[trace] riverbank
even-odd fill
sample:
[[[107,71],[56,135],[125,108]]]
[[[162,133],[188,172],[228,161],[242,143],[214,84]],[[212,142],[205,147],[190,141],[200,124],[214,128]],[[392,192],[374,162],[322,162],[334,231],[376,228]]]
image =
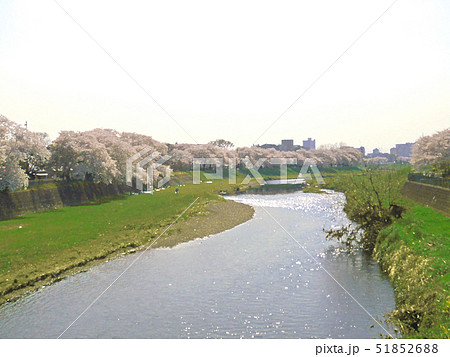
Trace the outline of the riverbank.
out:
[[[185,241],[227,230],[248,220],[253,216],[253,208],[233,201],[227,201],[217,195],[223,186],[220,182],[209,184],[178,186],[179,192],[175,195],[175,187],[159,191],[154,194],[126,195],[118,196],[108,202],[88,204],[21,216],[11,220],[0,222],[0,303],[16,298],[27,292],[55,282],[63,278],[120,255],[130,253],[149,245],[198,197],[195,203],[152,247],[170,247]]]
[[[407,209],[403,217],[379,233],[374,255],[383,270],[388,276],[394,287],[396,298],[396,308],[387,319],[398,327],[403,337],[412,338],[450,338],[450,298],[449,294],[450,282],[450,272],[448,263],[450,258],[450,219],[428,207],[421,206],[409,201],[405,205]]]
[[[403,338],[450,338],[450,299],[449,294],[450,272],[448,263],[450,259],[450,219],[429,207],[422,206],[406,199],[401,193],[407,177],[407,170],[389,172],[369,172],[363,176],[341,176],[328,183],[328,187],[344,192],[347,200],[345,210],[350,219],[354,220],[365,232],[358,237],[350,237],[350,242],[357,240],[373,250],[373,254],[392,283],[396,298],[396,309],[391,312],[387,318],[398,330]],[[348,232],[340,231],[334,238],[348,240]]]

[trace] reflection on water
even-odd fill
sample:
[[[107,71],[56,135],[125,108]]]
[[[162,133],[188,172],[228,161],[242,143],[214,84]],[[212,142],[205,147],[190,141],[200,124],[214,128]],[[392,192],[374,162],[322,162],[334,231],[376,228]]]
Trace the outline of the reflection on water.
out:
[[[334,243],[325,241],[323,229],[348,222],[342,211],[343,195],[336,193],[327,195],[299,193],[272,196],[242,195],[233,199],[256,206],[255,218],[226,232],[180,245],[174,248],[150,250],[112,286],[63,336],[69,338],[226,338],[251,337],[282,338],[372,338],[384,332],[377,324],[321,267],[325,268],[372,315],[379,318],[394,307],[393,290],[374,260],[358,251],[348,252]],[[15,302],[0,306],[0,337],[56,338],[136,257],[131,255],[100,265],[31,294]],[[266,214],[266,209],[315,258],[313,259]]]

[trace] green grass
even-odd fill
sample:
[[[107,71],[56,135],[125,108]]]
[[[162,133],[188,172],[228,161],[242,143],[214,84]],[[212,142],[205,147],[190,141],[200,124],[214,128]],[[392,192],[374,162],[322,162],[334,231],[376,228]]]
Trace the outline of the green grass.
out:
[[[413,338],[449,338],[450,322],[450,299],[448,294],[450,281],[449,263],[450,259],[450,219],[442,214],[435,211],[431,208],[421,206],[409,201],[408,209],[403,218],[398,220],[384,230],[380,232],[376,249],[376,257],[393,282],[396,295],[397,307],[391,315],[391,321],[398,325],[404,337]]]
[[[269,168],[260,168],[258,171],[260,174],[265,180],[278,179],[280,178],[280,167],[273,167]],[[300,168],[296,167],[292,167],[288,166],[287,171],[287,178],[290,179],[294,179],[298,177],[300,170]],[[243,175],[247,175],[247,174],[251,175],[250,171],[247,169],[241,169],[237,172]]]
[[[314,186],[312,187],[308,187],[302,190],[305,193],[316,193],[327,194],[327,192],[318,187],[314,187]]]
[[[331,177],[336,175],[349,174],[357,172],[361,172],[361,169],[357,167],[338,167],[334,168],[328,167],[322,167],[318,169],[323,177]],[[276,167],[264,168],[260,168],[258,171],[265,180],[276,179],[280,179],[280,168],[275,166]],[[297,179],[300,172],[301,167],[295,167],[287,166],[287,179]],[[248,174],[251,175],[250,171],[247,169],[239,169],[238,175],[244,176]],[[308,172],[311,172],[310,168]]]
[[[350,167],[334,167],[324,168],[320,168],[320,171],[322,175],[327,176],[335,174],[345,174],[358,172],[362,172],[361,168],[353,166],[348,166]]]

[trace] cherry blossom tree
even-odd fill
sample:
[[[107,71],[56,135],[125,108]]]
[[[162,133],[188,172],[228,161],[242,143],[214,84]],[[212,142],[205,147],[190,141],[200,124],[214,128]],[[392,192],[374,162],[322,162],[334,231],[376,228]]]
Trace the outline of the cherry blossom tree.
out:
[[[106,183],[110,183],[118,176],[118,172],[115,161],[109,155],[105,145],[98,141],[94,132],[84,132],[62,131],[57,139],[52,143],[51,148],[52,155],[50,161],[53,172],[62,178],[68,180],[74,179],[83,180],[91,180],[97,182],[102,181]]]
[[[62,131],[57,139],[52,143],[51,148],[52,155],[50,161],[50,166],[56,175],[66,180],[92,180],[98,182],[110,183],[114,181],[124,182],[126,178],[126,164],[127,160],[142,150],[148,148],[150,152],[157,152],[161,155],[166,154],[168,150],[168,146],[155,140],[149,136],[141,134],[131,133],[125,132],[121,133],[111,129],[96,129],[84,132]],[[153,170],[155,176],[161,176],[166,169],[168,165],[162,165]]]
[[[104,146],[109,156],[115,163],[117,173],[115,179],[119,181],[125,181],[126,169],[126,160],[134,155],[144,147],[138,144],[137,147],[132,147],[133,139],[129,139],[129,136],[112,129],[94,129],[86,133],[92,134],[98,142]]]
[[[165,144],[155,140],[150,136],[134,133],[124,132],[120,134],[120,139],[122,142],[126,142],[134,148],[138,152],[146,147],[150,147],[155,150],[162,154],[168,154],[168,146]]]
[[[430,136],[425,136],[418,139],[412,149],[411,162],[416,170],[421,171],[429,170],[429,171],[441,173],[446,176],[450,175],[450,129],[446,129]]]
[[[49,141],[47,134],[32,132],[1,115],[0,116],[0,190],[15,190],[27,187],[28,183],[28,179],[33,177],[39,169],[43,168],[50,154],[47,148]]]
[[[232,142],[222,139],[217,139],[208,143],[219,147],[230,149],[234,147],[234,145]]]
[[[384,157],[375,157],[371,158],[365,159],[366,164],[369,166],[378,166],[383,165],[388,163],[388,158]]]

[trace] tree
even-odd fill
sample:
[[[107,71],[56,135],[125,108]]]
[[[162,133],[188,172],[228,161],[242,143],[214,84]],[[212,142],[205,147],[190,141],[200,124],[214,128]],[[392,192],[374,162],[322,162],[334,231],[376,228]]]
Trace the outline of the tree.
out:
[[[28,185],[28,179],[33,177],[38,170],[44,167],[50,155],[47,146],[49,142],[48,135],[44,133],[40,133],[32,132],[14,122],[11,121],[4,116],[0,115],[0,190],[15,190],[23,188]]]
[[[368,169],[361,175],[344,175],[340,177],[336,177],[330,184],[331,188],[344,192],[346,197],[345,211],[347,215],[353,222],[337,229],[326,230],[327,235],[327,239],[335,239],[348,245],[356,244],[362,246],[363,249],[370,251],[374,249],[378,234],[381,230],[391,224],[394,218],[399,218],[404,209],[399,204],[401,201],[400,191],[404,184],[406,175],[401,171],[376,171]]]
[[[80,180],[91,180],[97,182],[101,182],[110,183],[118,177],[119,173],[116,166],[116,162],[109,155],[105,145],[98,141],[94,132],[84,132],[62,131],[58,137],[51,146],[52,155],[50,160],[50,164],[54,173],[60,177],[67,180],[75,179]]]
[[[179,171],[188,171],[192,169],[193,156],[190,152],[177,148],[175,148],[170,151],[171,160],[170,158],[170,165],[174,170]]]
[[[146,135],[126,132],[122,132],[120,135],[120,139],[122,142],[126,142],[134,148],[138,152],[146,147],[150,147],[162,154],[167,154],[168,150],[168,146],[165,144],[153,139],[152,137]]]
[[[146,148],[150,148],[152,152],[157,151],[162,155],[168,152],[168,146],[153,139],[149,136],[134,133],[120,132],[110,129],[96,129],[84,132],[62,131],[59,136],[51,145],[51,153],[50,166],[53,172],[58,176],[66,180],[89,180],[108,183],[115,181],[123,182],[126,178],[126,163],[129,158]],[[167,166],[163,165],[153,172],[157,175],[162,175]]]
[[[13,191],[24,188],[28,187],[28,177],[24,169],[20,168],[15,158],[9,157],[8,159],[0,163],[0,191],[8,190]]]
[[[126,161],[140,150],[141,146],[137,147],[133,147],[134,138],[130,138],[130,133],[121,133],[112,129],[96,129],[86,132],[86,134],[91,134],[99,144],[104,146],[109,156],[115,163],[117,171],[115,179],[121,181],[125,181],[126,177]]]
[[[430,136],[425,136],[418,139],[413,147],[412,152],[411,161],[415,169],[419,171],[429,171],[442,174],[445,176],[450,176],[450,129],[447,129]]]
[[[366,164],[370,167],[379,167],[379,166],[387,164],[389,160],[385,157],[372,157],[374,158],[369,158],[365,159]]]
[[[222,148],[230,149],[235,146],[234,145],[232,142],[222,139],[217,139],[208,143]]]

